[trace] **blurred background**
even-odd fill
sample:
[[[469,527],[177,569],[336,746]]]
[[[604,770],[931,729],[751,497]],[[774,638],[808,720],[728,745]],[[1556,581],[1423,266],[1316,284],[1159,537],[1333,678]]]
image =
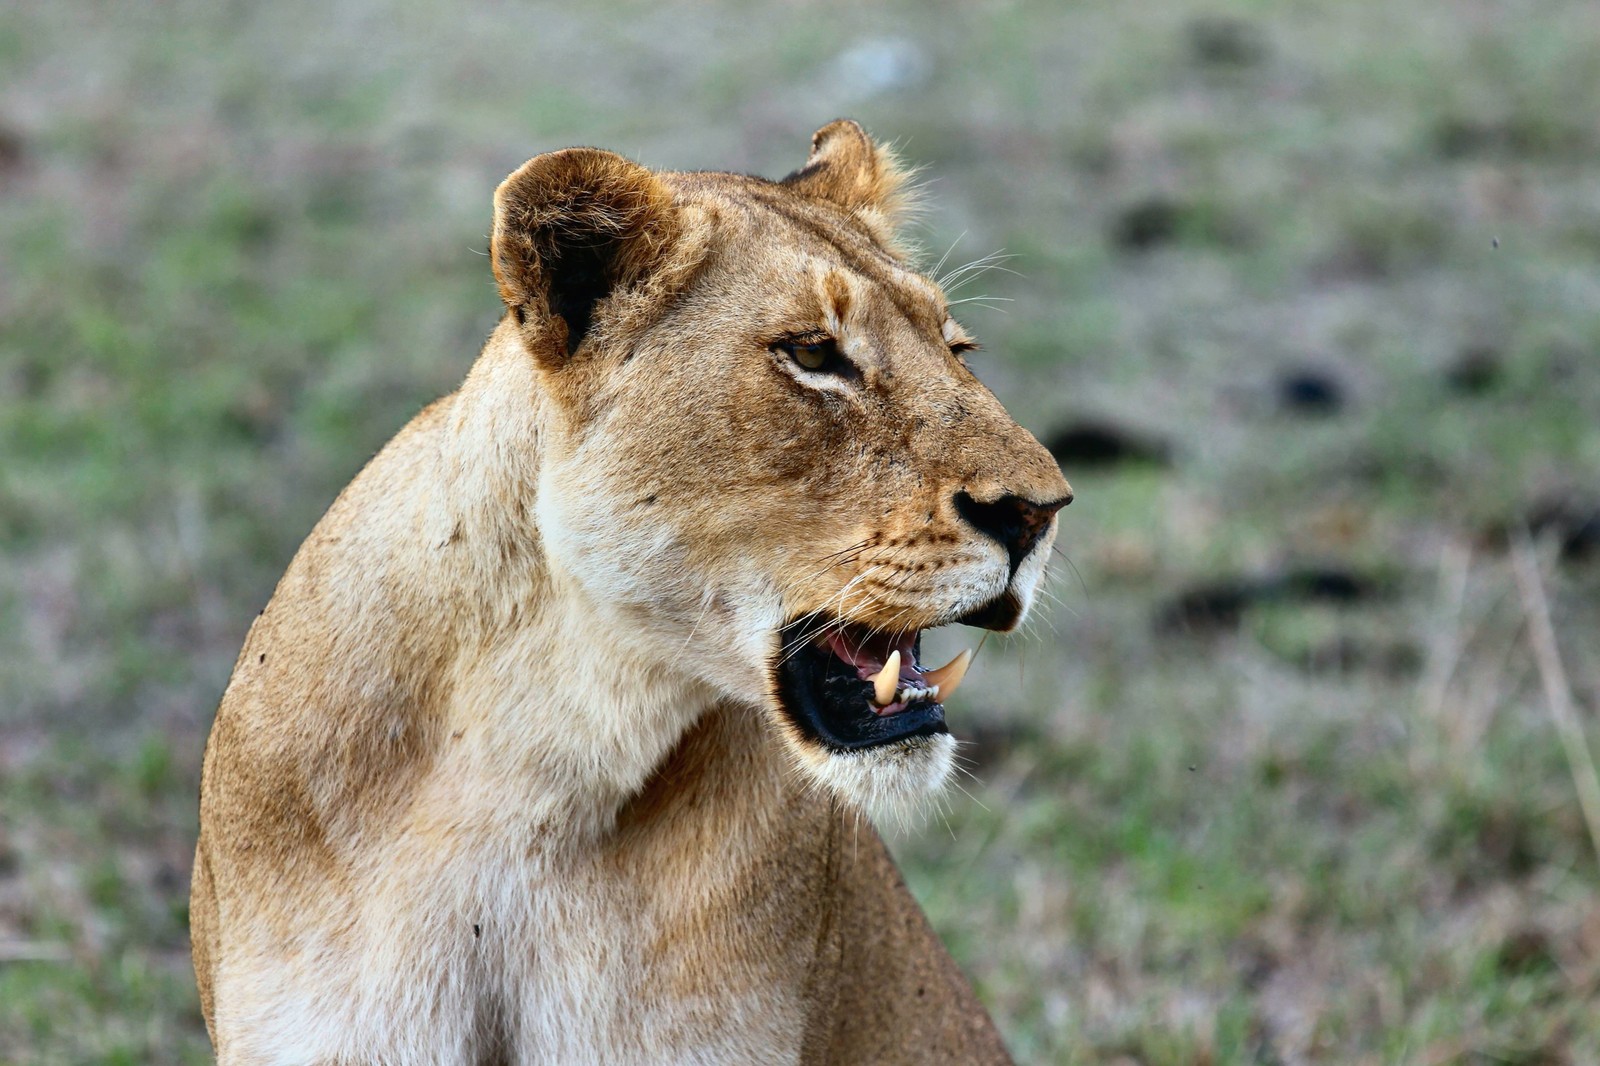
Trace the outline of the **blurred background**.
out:
[[[73,1064],[208,1061],[187,955],[186,902],[201,746],[239,644],[294,550],[340,487],[422,404],[458,383],[499,314],[485,251],[493,186],[530,154],[575,143],[605,146],[655,166],[784,174],[802,164],[813,129],[849,114],[925,169],[927,263],[1006,255],[956,292],[964,321],[986,343],[976,371],[1057,454],[1076,489],[1046,607],[1024,635],[988,642],[952,716],[972,774],[925,827],[894,839],[912,885],[1024,1063],[1600,1063],[1600,870],[1577,796],[1592,767],[1552,721],[1516,576],[1539,570],[1589,752],[1600,740],[1600,6],[1586,0],[987,2],[582,4],[13,0],[0,9],[0,1062]]]

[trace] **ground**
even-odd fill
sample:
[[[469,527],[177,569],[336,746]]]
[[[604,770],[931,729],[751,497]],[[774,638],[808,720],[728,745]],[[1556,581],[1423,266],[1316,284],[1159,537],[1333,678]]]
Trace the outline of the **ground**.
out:
[[[1057,453],[1079,496],[1064,516],[1050,604],[1024,636],[987,642],[951,714],[972,770],[938,815],[894,840],[913,887],[1025,1063],[1586,1063],[1600,1060],[1600,870],[1575,787],[1593,770],[1563,750],[1536,670],[1508,545],[1528,530],[1590,750],[1600,749],[1600,198],[1600,7],[1578,0],[1516,2],[929,4],[455,5],[338,0],[129,6],[23,0],[0,9],[0,982],[0,1061],[76,1064],[207,1061],[186,949],[185,904],[202,740],[240,641],[295,547],[344,481],[421,405],[459,381],[497,315],[485,251],[491,189],[530,153],[581,142],[617,149],[654,166],[788,172],[818,125],[851,114],[926,168],[928,261],[1011,255],[961,289],[963,318],[985,343],[977,371]]]

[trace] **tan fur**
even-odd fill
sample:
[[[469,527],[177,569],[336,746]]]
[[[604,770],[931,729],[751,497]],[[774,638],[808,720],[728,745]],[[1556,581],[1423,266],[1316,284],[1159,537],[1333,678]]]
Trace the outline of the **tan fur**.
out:
[[[611,154],[583,148],[533,158],[498,190],[491,260],[508,312],[459,391],[425,409],[356,477],[305,542],[245,642],[206,749],[192,905],[193,953],[206,1017],[221,1063],[987,1063],[1008,1061],[989,1019],[928,927],[860,808],[915,801],[940,785],[949,765],[948,737],[841,756],[804,739],[774,705],[769,680],[779,625],[819,608],[879,628],[939,625],[1007,594],[1026,607],[1048,554],[1048,536],[1012,576],[1002,549],[960,518],[953,495],[1060,500],[1068,491],[1048,453],[1010,419],[947,346],[961,336],[936,285],[911,270],[892,236],[904,175],[854,122],[819,130],[807,165],[782,183],[716,173],[653,173]],[[804,375],[773,344],[782,334],[826,330],[861,371],[856,381]]]

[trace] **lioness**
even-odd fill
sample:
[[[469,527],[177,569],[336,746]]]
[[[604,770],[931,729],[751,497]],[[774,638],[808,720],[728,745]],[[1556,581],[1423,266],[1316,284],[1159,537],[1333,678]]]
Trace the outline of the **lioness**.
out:
[[[919,632],[952,622],[1009,630],[1028,610],[1069,488],[1050,455],[1006,414],[961,360],[972,345],[936,284],[912,269],[894,231],[905,176],[853,121],[819,130],[806,165],[780,182],[724,173],[655,173],[604,150],[574,149],[536,156],[496,191],[491,258],[506,312],[459,391],[427,407],[368,464],[309,535],[247,639],[218,713],[205,758],[192,903],[193,953],[206,1021],[222,1064],[983,1063],[1008,1061],[992,1024],[910,897],[877,835],[854,812],[916,801],[944,782],[954,749],[941,702],[956,691],[967,657],[931,671],[919,659]]]

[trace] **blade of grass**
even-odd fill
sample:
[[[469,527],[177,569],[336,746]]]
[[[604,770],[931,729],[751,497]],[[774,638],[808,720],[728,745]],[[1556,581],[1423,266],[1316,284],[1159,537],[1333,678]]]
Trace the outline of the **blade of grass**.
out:
[[[1574,708],[1571,690],[1561,659],[1533,544],[1525,531],[1512,537],[1512,560],[1527,622],[1529,639],[1545,692],[1546,702],[1559,734],[1596,856],[1600,860],[1600,778]]]

